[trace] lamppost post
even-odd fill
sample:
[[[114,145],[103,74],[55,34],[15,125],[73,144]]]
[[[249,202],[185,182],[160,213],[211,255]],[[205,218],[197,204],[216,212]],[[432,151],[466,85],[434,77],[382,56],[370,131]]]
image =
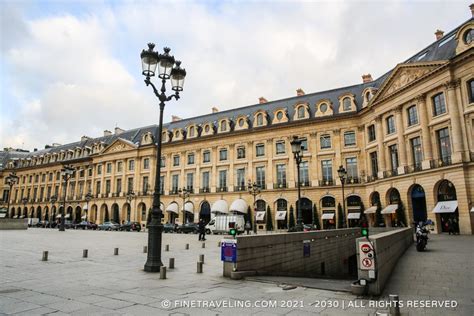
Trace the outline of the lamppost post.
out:
[[[255,182],[252,183],[250,179],[248,181],[248,189],[250,194],[253,195],[253,208],[254,216],[253,231],[256,235],[257,233],[257,226],[256,219],[257,221],[256,214],[256,196],[261,193],[261,190],[259,185]]]
[[[186,213],[185,206],[185,202],[187,198],[188,200],[190,196],[190,192],[186,189],[188,188],[184,187],[181,190],[181,187],[178,191],[178,195],[183,199],[183,206],[182,210],[183,216],[183,220],[182,224],[183,226],[186,222],[186,216],[185,211]]]
[[[129,209],[127,215],[127,221],[130,221],[131,215],[131,203],[134,198],[135,198],[135,194],[132,189],[131,191],[127,192],[126,199],[129,205]]]
[[[298,192],[297,211],[297,221],[296,230],[299,231],[303,231],[302,211],[301,208],[301,193],[300,170],[300,165],[302,161],[302,153],[301,155],[302,150],[301,145],[302,143],[298,136],[293,136],[293,140],[290,142],[297,168],[297,188]]]
[[[153,198],[152,213],[152,217],[148,227],[148,247],[147,260],[144,266],[145,272],[159,272],[161,266],[163,265],[161,259],[161,249],[163,226],[161,222],[163,215],[160,206],[160,186],[161,164],[161,153],[162,135],[163,115],[165,103],[173,98],[177,100],[180,98],[179,94],[183,89],[184,80],[186,76],[186,70],[180,67],[181,61],[175,61],[173,56],[169,55],[170,49],[166,47],[164,49],[164,55],[154,51],[155,44],[149,42],[147,50],[143,50],[140,55],[142,63],[142,73],[146,78],[144,81],[147,86],[151,86],[155,95],[159,101],[159,122],[157,136],[157,146],[156,169]],[[159,92],[151,80],[155,75],[158,65],[158,76],[161,80],[161,88]],[[172,89],[175,93],[168,96],[165,94],[166,90],[166,80],[171,80]]]
[[[75,172],[73,167],[71,166],[64,166],[61,170],[61,175],[63,176],[64,184],[63,205],[63,207],[61,213],[61,221],[59,229],[59,231],[65,231],[65,212],[67,189],[68,182]]]
[[[87,210],[86,213],[86,221],[90,220],[89,219],[88,215],[89,211],[89,202],[92,198],[93,196],[90,191],[85,195],[86,205]]]
[[[344,189],[345,181],[347,177],[347,172],[343,166],[341,165],[338,170],[338,175],[340,179],[342,188],[342,193],[343,211],[343,215],[342,213],[343,218],[342,222],[344,227],[346,223],[345,222],[345,218],[344,218],[346,213],[345,206],[345,202]]]
[[[53,228],[52,223],[52,222],[56,220],[56,212],[55,212],[53,217],[53,212],[52,212],[54,205],[55,204],[57,200],[57,196],[56,195],[52,195],[49,199],[49,200],[51,203],[51,217],[49,224],[50,228]]]
[[[12,190],[13,186],[17,183],[19,178],[18,177],[18,176],[13,172],[6,177],[7,184],[9,185],[9,190],[7,200],[7,218],[10,212],[10,202]]]

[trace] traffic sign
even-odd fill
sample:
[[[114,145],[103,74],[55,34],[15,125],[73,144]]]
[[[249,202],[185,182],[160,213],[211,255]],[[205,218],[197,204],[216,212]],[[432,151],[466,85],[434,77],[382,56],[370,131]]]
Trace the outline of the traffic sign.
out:
[[[236,263],[237,257],[237,240],[233,239],[225,239],[221,241],[221,261],[228,262]]]
[[[358,245],[359,251],[359,269],[362,270],[375,270],[375,253],[374,248],[371,242],[367,241],[359,241]]]

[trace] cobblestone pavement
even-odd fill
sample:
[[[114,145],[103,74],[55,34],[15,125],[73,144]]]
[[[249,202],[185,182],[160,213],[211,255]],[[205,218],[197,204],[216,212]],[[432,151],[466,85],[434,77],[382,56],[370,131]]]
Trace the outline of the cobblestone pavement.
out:
[[[70,230],[63,233],[48,229],[30,229],[26,231],[0,231],[0,314],[31,315],[49,314],[56,315],[159,315],[178,314],[207,315],[266,315],[303,315],[307,314],[338,315],[373,315],[378,311],[386,311],[386,306],[368,306],[372,303],[385,301],[361,300],[351,294],[299,287],[291,290],[285,290],[275,284],[246,281],[236,281],[223,278],[218,243],[222,236],[207,236],[206,247],[202,249],[202,243],[197,240],[197,235],[164,234],[163,245],[170,244],[170,252],[163,251],[163,263],[167,266],[169,257],[174,257],[176,268],[168,271],[168,278],[160,281],[159,274],[143,272],[146,255],[142,252],[147,240],[147,233],[125,232],[110,232]],[[401,309],[404,314],[416,315],[421,314],[474,315],[472,274],[473,264],[473,236],[433,236],[429,244],[429,252],[419,253],[410,248],[396,269],[386,293],[399,293],[401,299],[453,299],[459,302],[458,308],[421,309]],[[196,274],[196,263],[200,254],[205,254],[204,274]],[[41,262],[42,250],[49,250],[49,261]],[[89,249],[89,258],[82,258],[82,249]],[[113,249],[119,247],[119,256],[114,256]],[[185,243],[190,243],[190,250],[185,250]]]

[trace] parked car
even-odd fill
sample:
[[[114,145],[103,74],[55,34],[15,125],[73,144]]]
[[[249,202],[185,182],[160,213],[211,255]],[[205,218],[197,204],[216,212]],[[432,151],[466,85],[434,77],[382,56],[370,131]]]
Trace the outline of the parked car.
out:
[[[129,222],[124,222],[119,228],[120,231],[135,231],[139,232],[141,230],[141,226],[140,223],[136,222],[132,222],[128,221]]]
[[[178,226],[176,229],[176,232],[179,233],[198,233],[198,225],[195,223],[186,223],[186,224]]]
[[[102,224],[98,225],[98,229],[101,230],[105,230],[110,231],[115,230],[115,231],[119,229],[120,225],[118,223],[112,222],[105,222]]]
[[[76,225],[76,229],[81,229],[85,230],[86,229],[90,229],[94,230],[97,229],[97,225],[94,223],[87,221],[83,221]]]
[[[312,231],[317,230],[317,227],[313,225],[309,224],[303,224],[303,230],[306,231]]]
[[[162,230],[166,233],[171,233],[176,231],[176,226],[178,225],[171,223],[165,223],[164,226],[164,230]]]

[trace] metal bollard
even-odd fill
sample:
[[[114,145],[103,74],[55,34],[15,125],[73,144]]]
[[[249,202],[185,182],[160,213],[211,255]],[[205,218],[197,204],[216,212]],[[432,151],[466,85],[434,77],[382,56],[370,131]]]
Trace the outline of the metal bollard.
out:
[[[119,248],[114,248],[114,255],[118,255],[119,253]]]
[[[169,269],[174,269],[175,263],[175,258],[169,258]]]
[[[83,258],[87,258],[88,256],[88,249],[84,249],[83,252]]]
[[[166,279],[166,266],[161,266],[160,269],[160,279]]]
[[[189,250],[189,244],[186,244],[185,247],[186,250]]]
[[[169,244],[165,245],[165,251],[169,251],[169,245],[167,245]]]
[[[198,261],[197,264],[197,273],[203,273],[203,262]]]
[[[202,248],[205,248],[205,244],[206,245],[204,241],[202,244]]]
[[[48,251],[43,251],[42,261],[48,261]]]
[[[199,257],[199,261],[203,263],[204,265],[204,254],[200,254]]]
[[[400,314],[399,296],[395,294],[390,294],[389,296],[390,306],[389,310],[389,314],[395,316],[399,316]]]
[[[147,246],[143,246],[143,253],[147,253],[148,251],[147,252],[148,248]]]

